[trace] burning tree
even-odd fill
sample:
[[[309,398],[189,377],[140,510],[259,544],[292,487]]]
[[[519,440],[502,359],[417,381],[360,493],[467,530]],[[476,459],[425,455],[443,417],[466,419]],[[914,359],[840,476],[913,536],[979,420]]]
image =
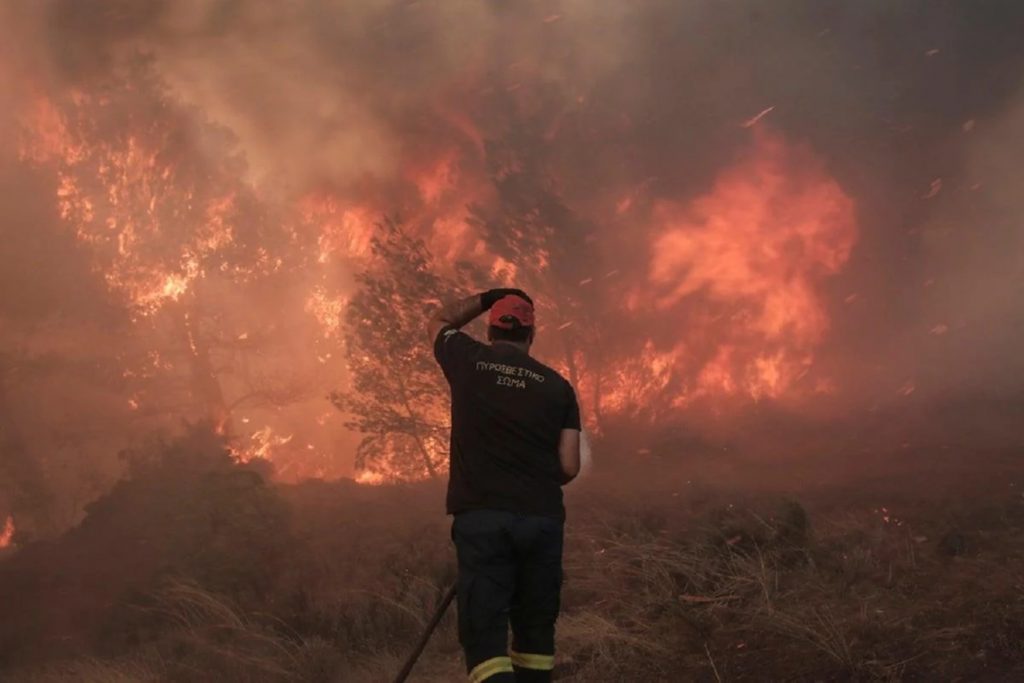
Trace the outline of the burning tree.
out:
[[[591,428],[602,419],[677,415],[697,398],[741,402],[810,393],[828,384],[811,373],[829,322],[821,282],[844,269],[856,233],[851,203],[815,155],[794,153],[790,142],[754,142],[748,156],[727,160],[709,185],[691,186],[692,172],[651,184],[661,163],[644,156],[649,140],[661,140],[661,119],[634,118],[620,126],[605,119],[617,106],[589,106],[601,89],[567,88],[527,62],[515,64],[513,83],[487,69],[470,71],[404,100],[395,111],[366,118],[381,124],[377,137],[361,129],[362,118],[332,120],[345,106],[327,101],[318,109],[333,125],[300,127],[346,163],[316,167],[306,150],[267,138],[282,155],[260,154],[258,126],[242,126],[221,107],[201,107],[207,97],[177,82],[158,50],[115,50],[107,67],[74,82],[32,84],[13,114],[26,129],[18,163],[52,181],[45,193],[86,272],[100,285],[94,296],[118,311],[118,330],[82,336],[74,350],[56,349],[84,369],[102,367],[114,410],[104,410],[119,440],[132,441],[125,423],[172,429],[185,420],[208,420],[232,440],[236,457],[267,457],[290,476],[324,476],[350,473],[351,453],[339,447],[344,413],[363,438],[356,464],[365,479],[434,475],[444,453],[444,387],[422,342],[421,323],[428,305],[464,283],[521,285],[535,295],[542,313],[537,350],[575,384]],[[341,127],[382,146],[366,156],[331,147]],[[605,173],[587,173],[587,167],[635,148],[637,161]],[[397,205],[409,221],[386,221],[374,232],[372,218]],[[490,280],[447,265],[461,259],[473,262]],[[332,396],[341,413],[328,406],[324,396],[350,378],[353,382]],[[35,475],[0,467],[0,476],[13,481]],[[10,345],[0,348],[4,365],[20,365]],[[25,375],[4,373],[6,397]],[[355,157],[386,159],[371,171]],[[365,268],[354,296],[350,271]],[[348,357],[336,350],[344,335]],[[581,148],[614,151],[580,155]]]
[[[603,364],[600,327],[588,312],[596,309],[595,304],[585,309],[579,305],[581,292],[594,304],[606,298],[602,288],[609,270],[603,264],[603,255],[595,246],[596,227],[567,204],[545,158],[545,150],[551,149],[544,139],[544,129],[551,125],[531,117],[513,120],[506,134],[486,143],[487,169],[498,199],[492,205],[472,205],[470,221],[485,241],[490,251],[509,264],[510,284],[522,287],[535,294],[544,313],[545,324],[539,339],[542,348],[549,340],[559,345],[560,365],[574,386],[588,389],[590,417],[596,419],[600,417],[601,369]],[[580,344],[581,335],[588,343]]]
[[[262,411],[270,421],[282,408],[321,395],[314,384],[321,369],[314,358],[296,352],[317,325],[295,301],[305,299],[306,273],[316,251],[289,216],[275,215],[253,185],[246,180],[246,164],[231,135],[194,110],[168,97],[143,60],[88,91],[37,103],[22,149],[22,159],[56,175],[58,212],[108,288],[108,297],[128,313],[137,347],[116,347],[130,408],[141,416],[181,416],[212,421],[218,432],[240,436],[234,417],[241,409]],[[251,452],[246,445],[237,451],[243,459],[268,452]],[[275,437],[263,441],[284,444],[290,437]]]
[[[441,275],[423,241],[410,236],[398,221],[388,217],[380,222],[371,243],[371,256],[367,269],[357,277],[358,287],[346,309],[344,338],[350,376],[349,389],[332,393],[331,399],[338,408],[351,417],[348,426],[364,435],[357,449],[356,468],[364,481],[436,477],[446,455],[448,430],[447,387],[425,340],[426,321],[442,299],[468,289],[475,272],[469,265],[457,265],[453,276]]]

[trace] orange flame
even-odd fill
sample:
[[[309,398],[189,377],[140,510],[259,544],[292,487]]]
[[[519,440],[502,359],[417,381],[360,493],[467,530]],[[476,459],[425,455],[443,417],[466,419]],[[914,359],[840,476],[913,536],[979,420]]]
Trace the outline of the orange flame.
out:
[[[852,202],[807,150],[789,145],[779,136],[755,131],[751,156],[720,174],[710,191],[687,204],[663,201],[654,208],[657,230],[648,278],[658,293],[654,304],[658,317],[678,320],[680,342],[670,351],[646,351],[652,358],[671,357],[687,366],[694,380],[681,384],[674,397],[677,403],[701,396],[745,395],[752,398],[779,397],[792,388],[813,363],[813,352],[829,329],[829,316],[816,286],[819,280],[839,272],[848,260],[857,235]],[[689,340],[708,339],[707,343],[686,345]]]
[[[39,99],[26,124],[27,133],[19,151],[22,159],[35,164],[53,164],[58,182],[56,197],[60,216],[73,229],[77,239],[96,253],[98,268],[112,291],[123,293],[137,314],[150,316],[167,303],[179,300],[203,274],[202,263],[206,258],[232,244],[235,238],[230,218],[236,198],[230,193],[200,201],[195,187],[177,177],[158,133],[149,141],[130,134],[122,138],[103,139],[86,130],[71,129],[63,112],[50,101]],[[67,103],[76,115],[105,107],[105,101],[77,92]],[[194,222],[192,230],[182,230],[183,224]],[[176,237],[187,233],[185,241]]]
[[[336,254],[345,259],[367,257],[370,252],[370,245],[378,215],[367,206],[348,204],[330,195],[314,193],[303,198],[298,205],[299,212],[305,222],[319,229],[318,244],[319,251],[317,259],[320,264],[326,263]]]
[[[770,107],[748,121],[753,143],[748,157],[720,174],[707,193],[690,201],[664,201],[654,204],[650,258],[642,297],[636,297],[626,313],[656,315],[660,328],[676,328],[672,339],[652,338],[628,358],[609,358],[604,368],[589,367],[584,353],[572,366],[588,395],[601,396],[601,408],[612,413],[655,403],[674,410],[699,397],[777,398],[792,392],[814,363],[814,354],[829,329],[829,316],[819,289],[820,280],[843,269],[857,236],[852,203],[812,154],[765,130]],[[135,317],[153,315],[175,300],[189,302],[215,285],[200,286],[221,274],[234,285],[280,270],[286,254],[276,250],[272,240],[254,246],[241,218],[251,190],[230,165],[210,169],[219,185],[189,171],[170,150],[174,120],[104,135],[83,120],[104,112],[104,97],[77,92],[57,101],[38,101],[21,154],[26,162],[51,167],[57,180],[56,202],[59,212],[113,292],[125,297]],[[483,135],[465,115],[443,114],[463,142],[431,141],[402,161],[398,189],[373,186],[367,195],[353,198],[312,190],[282,212],[289,248],[305,249],[298,262],[320,266],[311,278],[301,277],[297,301],[317,324],[323,366],[341,335],[349,273],[336,276],[338,263],[357,271],[369,255],[376,222],[386,213],[399,210],[412,235],[423,238],[443,270],[464,259],[477,265],[496,282],[515,283],[519,265],[490,252],[466,206],[486,206],[496,190],[489,182]],[[245,437],[234,453],[239,460],[285,458],[293,434],[309,435],[288,425],[281,436],[268,425]],[[631,219],[647,209],[647,180],[624,194],[614,207],[617,214]],[[168,363],[153,351],[152,363],[124,370],[125,377],[153,377]],[[530,259],[541,272],[559,267],[547,245],[540,242]],[[428,439],[419,448],[430,462],[443,461],[444,440]],[[357,480],[370,484],[389,479],[393,468],[386,465],[379,471],[357,473]],[[619,272],[615,270],[581,280],[592,289]],[[555,332],[575,333],[571,321],[560,320]],[[229,256],[247,245],[252,255],[240,261]],[[301,449],[302,463],[312,463],[314,448]],[[826,386],[828,381],[812,377],[807,386]],[[247,339],[234,330],[220,338]],[[141,402],[132,395],[128,406],[137,411]],[[196,342],[190,330],[188,338],[194,355]],[[430,415],[440,425],[446,416]]]
[[[275,450],[290,443],[295,435],[280,436],[268,425],[253,432],[249,437],[249,443],[242,447],[232,447],[232,454],[239,462],[248,462],[254,459],[272,460]]]
[[[323,286],[315,286],[307,299],[305,310],[315,318],[323,331],[322,333],[325,338],[334,338],[338,336],[341,330],[342,316],[345,307],[346,301],[343,297],[332,297]]]

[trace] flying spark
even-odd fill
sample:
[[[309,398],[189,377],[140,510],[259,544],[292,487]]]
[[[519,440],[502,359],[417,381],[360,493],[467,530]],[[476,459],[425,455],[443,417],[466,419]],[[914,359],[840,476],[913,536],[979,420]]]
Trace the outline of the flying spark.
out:
[[[774,110],[775,106],[773,105],[763,110],[753,117],[745,121],[740,127],[749,128],[757,124],[761,119]]]

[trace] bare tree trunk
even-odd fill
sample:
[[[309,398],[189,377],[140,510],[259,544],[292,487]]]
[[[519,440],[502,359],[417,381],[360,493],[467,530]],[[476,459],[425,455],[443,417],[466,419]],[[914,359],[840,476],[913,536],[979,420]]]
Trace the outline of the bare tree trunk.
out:
[[[423,459],[424,464],[431,479],[437,478],[437,471],[433,464],[420,434],[419,430],[417,417],[408,399],[404,381],[399,375],[398,382],[400,389],[400,398],[413,425],[413,431],[412,436]]]
[[[227,406],[221,385],[214,370],[208,346],[202,338],[196,318],[188,308],[182,306],[180,327],[186,346],[186,350],[189,360],[191,380],[191,391],[194,397],[200,401],[208,418],[212,421],[215,431],[219,434],[228,434],[230,430],[230,411]]]

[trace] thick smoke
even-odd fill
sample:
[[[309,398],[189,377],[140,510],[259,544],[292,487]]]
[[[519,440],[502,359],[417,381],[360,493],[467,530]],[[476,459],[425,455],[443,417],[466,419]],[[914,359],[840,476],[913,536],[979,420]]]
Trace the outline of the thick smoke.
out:
[[[64,470],[41,461],[43,451],[89,463],[155,425],[134,415],[128,423],[110,357],[93,350],[116,347],[124,359],[147,353],[132,331],[131,314],[113,301],[95,264],[58,215],[58,179],[18,151],[43,102],[106,101],[111,121],[137,122],[173,108],[191,165],[248,197],[233,217],[251,229],[250,243],[317,245],[284,266],[290,274],[258,300],[234,300],[226,283],[219,318],[239,341],[256,318],[281,317],[277,358],[308,357],[307,295],[313,288],[337,298],[352,288],[352,265],[332,255],[342,239],[293,229],[294,240],[265,237],[323,196],[351,210],[334,219],[343,234],[352,218],[390,212],[423,217],[439,236],[433,246],[464,257],[474,249],[466,205],[516,207],[512,188],[491,182],[525,163],[545,177],[544,189],[570,209],[587,251],[564,250],[559,291],[544,292],[565,311],[589,310],[610,341],[609,355],[639,352],[649,338],[659,363],[685,362],[668,344],[682,338],[705,363],[712,344],[694,329],[719,330],[749,314],[740,303],[700,307],[705,291],[696,286],[673,316],[646,301],[665,206],[684,207],[713,191],[722,174],[747,162],[759,129],[786,142],[852,201],[857,234],[847,258],[812,283],[828,324],[796,357],[823,392],[813,407],[837,417],[919,402],[1014,398],[1020,395],[1024,261],[1019,161],[1024,137],[1024,46],[1017,35],[1024,9],[1016,2],[670,2],[317,1],[298,3],[198,0],[157,2],[55,0],[2,5],[5,40],[0,41],[2,192],[4,219],[2,420],[20,425],[9,470],[0,470],[0,491],[23,490],[36,468]],[[297,389],[291,406],[273,410],[321,417],[326,403]],[[660,377],[650,381],[678,392],[697,376]],[[335,433],[309,448],[337,449],[352,439]],[[344,371],[333,363],[323,389],[344,381]],[[53,448],[56,421],[72,433]],[[304,361],[294,375],[315,376],[318,366]],[[259,379],[287,371],[256,366]],[[779,283],[805,277],[775,270]],[[114,82],[130,84],[112,97],[106,89]],[[594,292],[568,283],[594,280]],[[0,509],[18,505],[7,492]]]
[[[139,53],[152,55],[155,70],[171,92],[235,134],[262,191],[300,194],[324,184],[350,196],[376,191],[403,202],[408,169],[428,163],[451,145],[471,150],[483,139],[502,135],[512,115],[546,117],[550,164],[575,207],[600,221],[623,189],[635,189],[640,200],[684,200],[703,190],[746,142],[739,124],[771,106],[762,122],[815,149],[857,204],[862,239],[832,304],[841,330],[847,317],[854,349],[836,348],[841,363],[851,354],[875,370],[864,394],[913,386],[937,392],[1014,375],[1004,371],[1021,328],[1013,293],[1019,291],[1020,253],[1013,142],[1019,138],[1021,51],[1012,31],[1021,10],[1013,3],[811,3],[601,3],[391,2],[236,3],[203,1],[180,3],[39,3],[34,10],[35,62],[61,86],[86,86]],[[470,174],[479,162],[470,151],[459,162]],[[635,247],[619,258],[646,260],[645,249]]]

